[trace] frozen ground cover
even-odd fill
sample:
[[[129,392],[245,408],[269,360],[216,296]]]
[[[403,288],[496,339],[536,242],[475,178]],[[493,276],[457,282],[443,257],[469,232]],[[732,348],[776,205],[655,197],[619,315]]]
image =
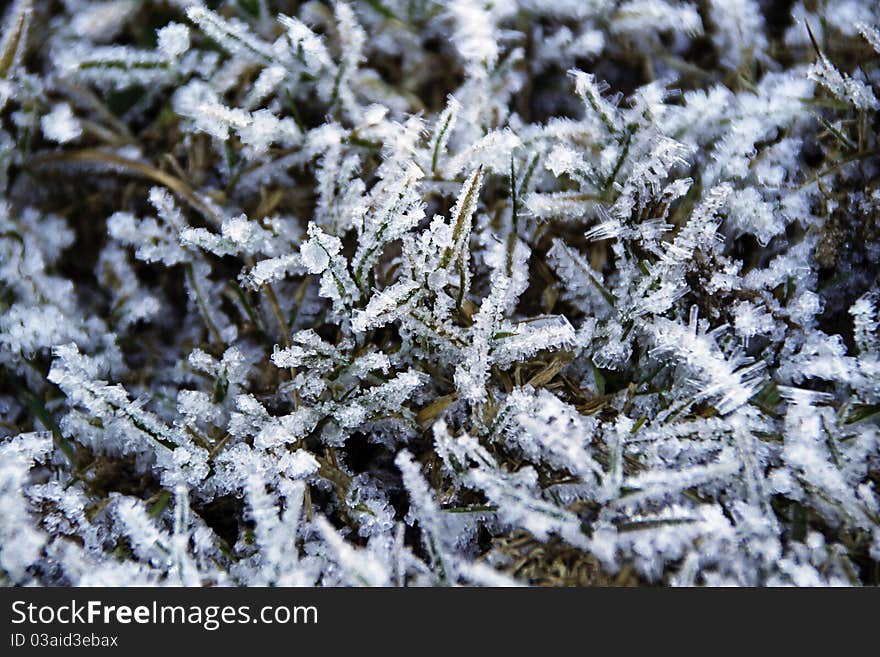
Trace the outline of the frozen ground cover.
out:
[[[880,585],[880,317],[880,5],[870,0],[311,0],[13,0],[4,11],[0,41],[0,579],[4,584],[154,585]]]

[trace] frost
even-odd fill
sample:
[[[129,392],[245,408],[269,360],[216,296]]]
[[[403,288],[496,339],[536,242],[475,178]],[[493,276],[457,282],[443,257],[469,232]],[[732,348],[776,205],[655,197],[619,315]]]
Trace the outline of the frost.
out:
[[[852,104],[855,108],[863,110],[868,109],[878,109],[880,105],[872,89],[863,82],[840,72],[828,59],[824,54],[820,53],[818,61],[811,66],[808,74],[810,78],[818,82],[838,98]]]
[[[61,144],[76,140],[82,133],[82,128],[73,113],[69,104],[64,103],[54,106],[53,111],[41,118],[41,125],[44,136],[48,139]]]
[[[692,309],[689,324],[685,326],[658,318],[649,330],[655,344],[653,349],[655,354],[673,354],[691,374],[688,380],[699,387],[697,398],[702,400],[717,398],[717,409],[722,415],[729,413],[748,401],[756,392],[761,383],[759,372],[764,367],[762,363],[751,364],[749,359],[737,352],[728,357],[717,346],[717,336],[724,327],[707,332],[705,322],[701,323],[697,316],[696,309]]]
[[[498,45],[494,33],[495,27],[491,11],[484,7],[480,1],[475,3],[462,0],[453,0],[447,9],[455,21],[456,28],[453,40],[460,55],[464,60],[478,68],[482,66],[489,68],[495,65],[498,55]]]
[[[0,566],[12,578],[18,581],[28,581],[30,577],[27,572],[27,568],[37,561],[46,539],[44,533],[30,523],[24,493],[24,489],[30,468],[34,460],[43,458],[51,449],[51,439],[47,433],[20,434],[17,438],[0,444],[0,502],[3,512],[0,516]]]
[[[169,58],[179,57],[189,49],[190,45],[190,33],[188,28],[184,25],[172,23],[160,29],[157,33],[159,50]]]
[[[699,35],[703,32],[702,22],[695,6],[689,3],[667,2],[663,0],[630,0],[621,4],[614,16],[612,31],[625,33],[629,32],[638,33],[648,24],[652,24],[657,30],[672,30],[681,31],[690,35]]]
[[[744,59],[751,57],[758,59],[763,57],[768,44],[765,29],[764,18],[761,13],[759,3],[754,0],[713,0],[710,4],[710,17],[716,27],[712,38],[723,57],[723,63],[730,68],[737,68]]]
[[[203,3],[186,0],[18,0],[4,4],[0,50],[0,580],[9,585],[383,586],[629,583],[689,586],[876,585],[880,543],[880,299],[878,289],[880,7],[855,0],[795,1],[786,17],[761,0],[453,0],[442,2]]]

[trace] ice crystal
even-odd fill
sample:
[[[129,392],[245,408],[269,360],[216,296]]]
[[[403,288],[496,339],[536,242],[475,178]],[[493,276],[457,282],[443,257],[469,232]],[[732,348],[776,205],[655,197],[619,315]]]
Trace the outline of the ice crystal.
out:
[[[673,585],[876,585],[880,550],[880,349],[878,140],[880,64],[880,8],[869,1],[514,0],[246,2],[95,0],[17,0],[4,9],[0,46],[0,580],[9,584],[370,586],[658,583]]]

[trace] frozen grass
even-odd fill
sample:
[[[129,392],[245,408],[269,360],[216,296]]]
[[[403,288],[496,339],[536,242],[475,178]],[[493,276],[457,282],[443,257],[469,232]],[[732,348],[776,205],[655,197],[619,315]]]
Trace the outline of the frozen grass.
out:
[[[279,0],[16,0],[5,11],[0,53],[0,576],[9,584],[358,585],[880,585],[878,264],[880,260],[880,101],[880,7],[869,0],[549,0],[389,0],[306,2]]]

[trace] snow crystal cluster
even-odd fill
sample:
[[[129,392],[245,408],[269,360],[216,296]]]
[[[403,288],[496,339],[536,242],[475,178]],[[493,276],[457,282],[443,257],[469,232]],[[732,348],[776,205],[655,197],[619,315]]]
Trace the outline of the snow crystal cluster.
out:
[[[0,41],[0,582],[21,585],[845,585],[880,584],[880,3],[864,0],[13,0],[4,11]]]

